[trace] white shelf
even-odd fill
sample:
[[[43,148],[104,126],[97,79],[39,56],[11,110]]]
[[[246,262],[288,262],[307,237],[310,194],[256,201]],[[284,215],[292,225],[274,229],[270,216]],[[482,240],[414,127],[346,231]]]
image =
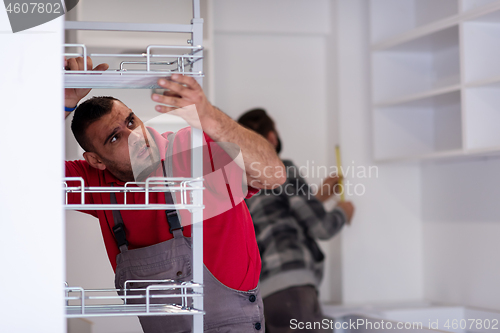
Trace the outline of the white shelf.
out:
[[[462,146],[461,117],[461,100],[459,90],[447,93],[392,106],[374,108],[374,156],[376,160],[382,160],[432,155],[441,152],[460,150]]]
[[[439,88],[424,92],[406,96],[390,100],[383,101],[374,105],[374,107],[378,107],[378,108],[390,106],[399,104],[403,104],[414,101],[440,95],[451,92],[460,91],[461,87],[460,85],[454,85],[449,87]]]
[[[382,163],[407,162],[411,162],[425,160],[431,160],[442,159],[453,158],[463,156],[466,154],[464,150],[458,149],[457,150],[438,152],[431,153],[425,154],[407,156],[403,157],[383,158],[376,158],[375,161]]]
[[[67,210],[76,210],[80,211],[89,210],[118,210],[122,211],[127,210],[178,210],[185,209],[189,210],[198,209],[202,209],[205,207],[202,205],[185,205],[177,204],[173,205],[163,204],[149,204],[145,205],[137,204],[129,204],[125,205],[119,204],[112,205],[98,204],[68,204],[63,207]]]
[[[85,44],[65,44],[65,48],[73,51],[64,53],[65,57],[78,56],[90,56],[95,63],[106,62],[111,66],[107,71],[92,71],[86,70],[78,71],[64,70],[65,88],[80,88],[135,89],[149,89],[162,88],[156,84],[158,79],[170,76],[177,73],[197,77],[203,77],[203,72],[194,70],[195,63],[203,59],[203,46],[150,45],[139,51],[134,49],[135,53],[90,53]]]
[[[418,155],[407,156],[403,157],[385,158],[376,158],[375,161],[381,163],[389,163],[408,162],[425,161],[459,159],[474,157],[476,158],[479,157],[496,156],[500,155],[500,144],[499,146],[487,148],[475,149],[460,149],[445,151],[431,153]]]
[[[408,96],[424,94],[429,91],[443,89],[460,84],[460,53],[458,45],[459,39],[459,30],[457,25],[426,36],[421,37],[385,50],[372,52],[373,98],[375,104],[379,104],[385,101],[404,99]]]
[[[204,314],[204,312],[196,309],[183,309],[179,306],[173,305],[151,305],[148,312],[145,305],[104,305],[100,306],[92,306],[86,307],[85,313],[82,314],[82,306],[66,306],[66,318],[78,318],[101,317],[132,316],[154,316],[177,315],[189,315]]]
[[[391,48],[401,44],[406,43],[415,39],[432,34],[451,27],[456,26],[463,22],[470,21],[493,12],[500,10],[500,0],[490,1],[487,5],[477,6],[472,9],[457,15],[453,15],[409,30],[405,29],[395,29],[392,36],[384,39],[378,40],[372,39],[372,51],[379,51]],[[392,23],[382,20],[377,24],[389,25]],[[375,24],[375,20],[372,20],[372,29],[374,29],[373,24]]]
[[[495,84],[500,82],[500,75],[498,76],[492,77],[487,79],[471,82],[465,85],[466,88],[471,87],[478,87]]]
[[[377,161],[417,160],[493,154],[500,149],[500,132],[496,126],[500,121],[500,113],[497,109],[500,104],[500,17],[500,0],[427,1],[371,0],[372,51],[372,86],[374,157]]]
[[[199,191],[203,191],[204,187],[199,185],[203,178],[158,177],[150,177],[144,182],[129,182],[121,186],[106,187],[102,186],[86,187],[83,178],[79,177],[65,177],[63,181],[65,196],[65,210],[158,210],[181,209],[204,209],[203,205],[194,204],[192,199],[195,192]],[[99,194],[120,193],[124,195],[124,204],[89,204],[85,202],[86,194]],[[158,204],[149,202],[149,193],[168,192],[177,194],[180,200],[173,204]],[[131,204],[127,203],[127,193],[143,193],[145,200],[144,204]],[[68,195],[78,195],[79,204],[68,204]]]
[[[176,282],[172,280],[130,280],[125,282],[126,289],[84,289],[80,287],[65,287],[66,318],[106,317],[115,316],[154,316],[177,315],[203,315],[204,311],[199,310],[192,307],[192,299],[204,296],[193,291],[193,288],[199,288],[203,285],[191,282]],[[144,288],[126,288],[136,282],[151,284]]]
[[[114,89],[154,89],[161,88],[157,83],[158,79],[168,77],[175,73],[171,72],[157,72],[135,71],[137,72],[127,71],[129,72],[115,73],[104,72],[100,75],[95,72],[82,74],[66,73],[65,78],[65,88],[91,88]],[[185,75],[196,77],[203,77],[203,73],[182,73]]]
[[[500,82],[490,84],[466,89],[464,98],[465,104],[465,112],[464,116],[465,122],[465,128],[466,148],[475,149],[494,147],[500,146],[500,132],[499,128],[500,120]]]
[[[466,22],[463,25],[464,66],[464,76],[466,84],[472,82],[486,79],[500,75],[500,10],[498,10]]]

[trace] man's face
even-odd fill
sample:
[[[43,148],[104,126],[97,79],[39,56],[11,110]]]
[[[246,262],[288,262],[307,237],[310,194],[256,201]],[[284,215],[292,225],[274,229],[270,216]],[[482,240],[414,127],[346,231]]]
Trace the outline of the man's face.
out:
[[[129,108],[119,101],[114,101],[111,112],[102,117],[90,125],[87,129],[86,134],[89,138],[94,148],[94,152],[105,166],[114,176],[123,181],[142,181],[153,171],[158,167],[160,160],[158,149],[150,133],[144,126],[142,122]]]

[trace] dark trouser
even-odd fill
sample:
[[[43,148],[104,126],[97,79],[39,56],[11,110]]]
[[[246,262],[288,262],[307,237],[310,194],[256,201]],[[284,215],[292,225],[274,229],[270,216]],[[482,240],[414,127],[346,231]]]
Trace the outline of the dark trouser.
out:
[[[321,325],[316,329],[299,329],[298,323],[305,323],[310,322],[313,326],[315,322],[321,324],[323,319],[328,318],[323,316],[319,303],[316,288],[310,285],[303,286],[291,287],[281,291],[271,294],[263,299],[264,307],[264,313],[266,324],[266,333],[285,333],[308,332],[330,332],[334,331],[330,329],[321,329]]]

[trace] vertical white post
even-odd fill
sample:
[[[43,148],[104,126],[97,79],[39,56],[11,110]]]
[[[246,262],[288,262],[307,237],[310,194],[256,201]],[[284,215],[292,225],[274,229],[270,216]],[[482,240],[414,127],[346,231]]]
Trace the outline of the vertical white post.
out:
[[[193,253],[193,276],[194,282],[203,284],[203,211],[201,210],[194,210],[192,214],[192,231]],[[203,152],[202,148],[203,142],[203,132],[199,129],[192,128],[192,173],[192,177],[203,177]],[[203,19],[200,18],[200,0],[193,0],[193,15],[192,26],[193,24],[192,40],[193,46],[203,45]],[[195,315],[193,318],[193,331],[197,333],[203,332],[203,315]],[[203,204],[203,196],[201,191],[197,191],[194,197],[194,204]],[[194,297],[194,307],[203,311],[203,298],[198,298]],[[203,70],[203,59],[194,63],[193,68],[195,72]],[[198,83],[202,86],[203,82],[203,78],[198,78]],[[196,292],[203,292],[203,288],[197,288]],[[196,54],[203,55],[203,50]]]
[[[65,262],[64,257],[64,226],[62,181],[63,173],[63,125],[64,121],[63,102],[62,50],[63,36],[63,17],[58,18],[36,27],[16,33],[12,33],[6,11],[2,8],[0,12],[0,63],[0,104],[2,119],[0,138],[2,145],[0,157],[0,223],[2,239],[0,243],[0,260],[2,267],[0,277],[0,332],[18,332],[61,333],[66,332],[64,297]]]

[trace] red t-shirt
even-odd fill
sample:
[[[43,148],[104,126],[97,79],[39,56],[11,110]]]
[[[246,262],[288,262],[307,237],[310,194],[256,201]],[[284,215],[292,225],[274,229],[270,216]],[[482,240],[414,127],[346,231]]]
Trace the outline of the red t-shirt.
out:
[[[203,199],[205,208],[203,229],[204,237],[204,264],[220,282],[231,288],[246,291],[256,287],[259,279],[261,263],[251,216],[243,199],[250,197],[259,190],[249,187],[247,193],[242,185],[243,170],[233,162],[228,166],[227,157],[219,158],[213,156],[224,156],[221,149],[205,133],[203,151],[204,184]],[[131,211],[125,209],[121,214],[124,222],[129,249],[145,247],[165,241],[172,238],[164,211],[144,210]],[[66,177],[83,177],[86,186],[123,186],[124,184],[112,175],[107,169],[103,171],[93,168],[84,159],[75,161],[66,161]],[[177,133],[174,140],[173,159],[174,177],[191,177],[190,162],[190,142],[191,132],[190,128],[184,128]],[[112,230],[114,223],[111,211],[96,210],[98,211],[82,211],[98,218],[108,256],[113,269],[116,269],[116,257],[119,252]],[[86,193],[85,202],[91,204],[110,204],[110,195],[101,193]],[[168,132],[161,135],[152,129],[148,129],[154,138],[160,152],[166,153],[169,143],[167,139]],[[184,228],[183,233],[186,237],[191,237],[190,214],[185,210],[178,210]],[[127,204],[145,204],[144,193],[127,193]],[[150,193],[150,203],[166,203],[163,192]],[[73,204],[80,204],[80,194],[68,194],[68,203]],[[124,197],[123,193],[116,193],[117,203],[123,204]],[[68,182],[68,186],[78,186],[79,182]],[[162,176],[160,168],[154,175]]]

